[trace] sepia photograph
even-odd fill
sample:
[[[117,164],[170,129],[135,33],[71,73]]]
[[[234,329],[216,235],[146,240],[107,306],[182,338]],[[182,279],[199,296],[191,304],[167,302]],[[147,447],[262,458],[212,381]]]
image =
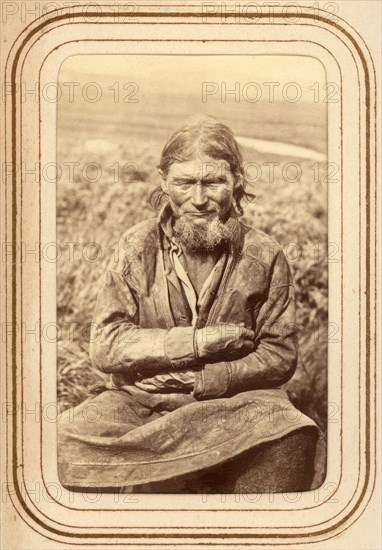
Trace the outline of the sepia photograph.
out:
[[[336,167],[327,162],[327,103],[338,100],[336,84],[327,82],[324,66],[315,57],[287,55],[128,55],[76,55],[64,60],[59,72],[60,100],[57,105],[57,238],[61,252],[57,265],[57,320],[60,330],[57,346],[57,401],[62,412],[57,427],[59,480],[66,489],[113,493],[166,493],[183,494],[304,492],[319,488],[326,478],[327,430],[328,263],[338,257],[338,246],[328,242],[327,185],[337,181]]]
[[[379,99],[382,5],[374,0],[340,0],[309,3],[192,1],[103,2],[10,0],[1,4],[1,219],[1,416],[1,547],[9,550],[78,548],[210,549],[255,548],[379,549],[381,545],[380,422],[380,282]]]

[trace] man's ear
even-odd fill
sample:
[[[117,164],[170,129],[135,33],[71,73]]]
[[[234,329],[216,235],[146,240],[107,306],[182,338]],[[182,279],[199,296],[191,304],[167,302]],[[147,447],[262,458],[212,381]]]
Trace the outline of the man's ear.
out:
[[[235,178],[234,189],[239,189],[237,188],[243,187],[244,179],[244,177],[240,174],[238,174]]]
[[[165,175],[161,169],[158,169],[158,173],[160,177],[160,181],[162,190],[165,194],[168,194],[168,186]]]

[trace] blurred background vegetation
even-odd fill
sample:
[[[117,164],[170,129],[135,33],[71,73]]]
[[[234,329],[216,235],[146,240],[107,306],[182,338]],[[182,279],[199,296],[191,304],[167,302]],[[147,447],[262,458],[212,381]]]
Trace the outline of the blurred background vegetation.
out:
[[[63,408],[78,404],[89,396],[89,386],[100,381],[101,374],[91,367],[88,354],[89,331],[101,278],[122,233],[129,227],[156,214],[147,203],[150,192],[158,183],[156,168],[163,145],[170,134],[188,117],[197,113],[211,114],[229,125],[237,136],[267,140],[270,148],[264,153],[250,147],[242,147],[245,163],[256,163],[257,169],[249,164],[250,191],[256,194],[256,200],[246,205],[243,221],[266,232],[282,245],[291,265],[297,293],[297,321],[301,329],[298,370],[286,387],[293,402],[318,423],[323,433],[317,457],[317,476],[321,478],[325,469],[327,397],[327,191],[325,158],[327,147],[327,112],[324,93],[325,75],[320,63],[311,58],[256,56],[205,57],[155,56],[80,56],[70,58],[62,66],[59,77],[62,94],[58,104],[57,162],[60,166],[57,189],[57,240],[63,252],[57,265],[58,323],[62,328],[58,342],[57,393],[59,402]],[[272,145],[275,141],[311,149],[311,156],[276,154]],[[302,91],[301,100],[294,102],[285,99],[283,92],[288,82],[296,82]],[[262,100],[252,101],[255,88],[243,90],[247,82],[257,82],[262,90]],[[203,97],[203,83],[215,83],[208,89],[218,90],[212,96]],[[270,101],[269,88],[264,82],[277,82],[274,101]],[[239,89],[239,96],[221,93],[225,81],[227,90]],[[293,166],[285,167],[289,163],[298,163],[299,174]],[[72,82],[72,97],[68,92]],[[293,87],[288,90],[293,98]]]

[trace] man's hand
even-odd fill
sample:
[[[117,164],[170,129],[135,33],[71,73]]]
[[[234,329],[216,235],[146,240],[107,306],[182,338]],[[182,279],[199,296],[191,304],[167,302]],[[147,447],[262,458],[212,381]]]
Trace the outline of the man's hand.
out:
[[[237,324],[217,324],[213,325],[208,325],[202,329],[196,329],[194,343],[196,352],[198,357],[207,363],[214,363],[239,359],[246,356],[254,350],[254,341],[255,335],[253,331]]]
[[[165,373],[146,378],[142,378],[134,383],[135,386],[145,391],[156,393],[163,391],[179,390],[191,392],[194,388],[195,375],[193,370],[185,370],[187,371],[182,371],[170,373]]]

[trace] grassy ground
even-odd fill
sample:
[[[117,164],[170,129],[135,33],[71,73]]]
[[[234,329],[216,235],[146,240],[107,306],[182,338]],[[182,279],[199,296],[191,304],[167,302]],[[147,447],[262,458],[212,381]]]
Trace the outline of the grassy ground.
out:
[[[87,397],[89,386],[99,380],[101,375],[90,365],[88,354],[88,335],[100,280],[113,251],[113,247],[125,229],[154,214],[147,202],[150,191],[158,184],[155,166],[167,136],[185,117],[200,111],[209,112],[231,125],[237,135],[282,141],[313,148],[324,153],[326,149],[326,115],[322,106],[307,104],[292,105],[287,111],[283,105],[274,104],[255,109],[252,105],[215,105],[213,109],[189,97],[185,101],[176,96],[166,97],[153,93],[149,104],[115,106],[112,102],[97,104],[60,102],[58,114],[58,162],[63,169],[57,189],[57,239],[64,252],[57,266],[58,320],[60,326],[73,328],[62,330],[58,346],[58,399],[63,408],[77,404]],[[327,309],[327,264],[325,260],[325,244],[327,240],[327,189],[323,164],[314,166],[313,161],[262,154],[244,149],[245,162],[257,162],[261,169],[261,176],[250,188],[258,197],[245,208],[245,221],[268,233],[284,246],[292,268],[297,291],[297,320],[301,327],[299,362],[297,372],[287,387],[294,402],[305,412],[315,419],[325,433],[326,427],[327,387],[327,354],[326,331]],[[302,177],[294,183],[286,181],[282,171],[288,162],[298,162]],[[322,443],[317,461],[318,476],[324,471],[325,447]],[[269,162],[276,162],[273,179],[269,177]],[[291,168],[288,176],[291,180],[295,174]],[[75,163],[70,174],[68,162]],[[68,242],[78,243],[69,250]],[[98,242],[97,248],[88,243]]]

